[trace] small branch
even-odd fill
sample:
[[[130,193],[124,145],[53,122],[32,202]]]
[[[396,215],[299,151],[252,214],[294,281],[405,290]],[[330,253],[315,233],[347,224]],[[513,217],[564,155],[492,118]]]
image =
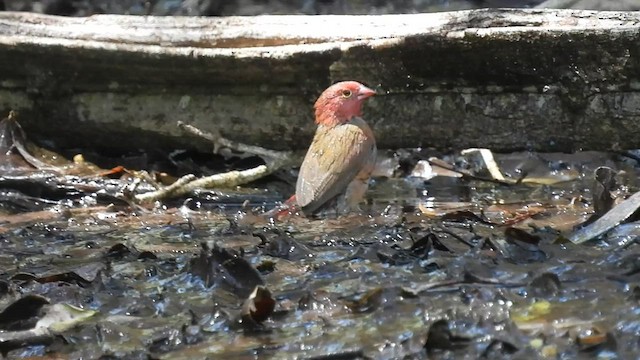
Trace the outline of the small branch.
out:
[[[268,175],[281,168],[283,164],[279,162],[275,162],[270,165],[261,165],[250,169],[239,171],[231,171],[224,173],[209,176],[196,179],[194,175],[190,174],[183,177],[171,185],[158,190],[141,194],[135,196],[136,202],[147,202],[176,197],[187,194],[199,189],[208,188],[225,187],[229,188],[245,184],[249,182],[254,181]]]
[[[177,197],[190,193],[199,189],[222,187],[230,188],[257,180],[293,163],[291,152],[280,152],[232,141],[225,138],[219,134],[215,134],[204,132],[193,126],[178,121],[179,127],[189,133],[208,140],[214,144],[214,151],[216,151],[221,147],[226,147],[236,151],[244,152],[259,156],[263,158],[266,164],[249,169],[240,171],[230,171],[225,173],[217,174],[197,179],[194,175],[190,174],[181,178],[171,185],[157,190],[141,194],[135,195],[134,200],[139,203]]]
[[[214,153],[218,152],[220,148],[225,147],[236,151],[243,152],[259,156],[263,158],[267,162],[271,161],[288,159],[293,155],[289,152],[284,152],[271,150],[260,147],[259,146],[249,145],[237,142],[224,138],[221,134],[205,132],[191,125],[178,121],[178,127],[184,131],[191,134],[211,141],[214,145]]]
[[[153,201],[161,199],[169,198],[177,196],[184,194],[184,192],[179,192],[182,188],[191,182],[193,182],[196,178],[193,174],[189,174],[182,177],[170,185],[159,189],[158,190],[136,195],[134,198],[136,202],[140,203]]]
[[[439,167],[462,175],[462,178],[468,180],[473,180],[490,182],[502,185],[514,185],[515,182],[506,181],[502,181],[497,179],[477,176],[465,170],[456,168],[452,165],[445,162],[439,159],[432,157],[427,160],[430,165]]]

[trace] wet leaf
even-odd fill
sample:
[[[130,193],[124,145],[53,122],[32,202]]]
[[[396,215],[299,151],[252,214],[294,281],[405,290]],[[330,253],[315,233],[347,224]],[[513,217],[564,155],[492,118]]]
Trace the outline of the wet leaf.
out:
[[[132,251],[125,245],[121,243],[119,243],[114,245],[106,251],[105,257],[112,259],[120,260],[124,258],[126,256],[132,254]]]
[[[97,314],[97,312],[92,310],[82,309],[69,304],[58,303],[50,306],[45,315],[36,325],[36,328],[45,328],[56,334],[64,332],[87,320]]]
[[[506,356],[512,355],[519,351],[519,348],[515,345],[509,342],[501,340],[494,339],[487,347],[482,353],[481,358],[486,359],[493,359],[502,358]]]
[[[191,260],[189,272],[202,278],[207,286],[220,285],[232,292],[240,297],[248,297],[254,290],[257,286],[264,285],[264,282],[258,271],[245,259],[236,253],[221,247],[215,244],[211,251],[204,242],[199,256]]]
[[[448,213],[442,216],[440,220],[446,221],[459,222],[470,221],[474,221],[487,224],[493,224],[470,211],[464,210],[456,211]]]
[[[26,273],[19,273],[12,276],[11,280],[28,281],[35,281],[39,283],[63,282],[76,285],[82,287],[87,287],[91,285],[100,271],[104,269],[105,265],[101,263],[94,263],[85,265],[73,271],[51,274],[41,274],[37,275]]]
[[[7,306],[0,314],[0,329],[4,331],[0,333],[0,351],[5,352],[12,349],[33,344],[49,343],[54,335],[65,331],[94,315],[95,311],[87,311],[64,304],[49,305],[49,301],[43,297],[35,295],[26,295]]]
[[[540,298],[545,298],[555,296],[558,294],[561,288],[561,283],[557,275],[552,273],[546,272],[535,277],[528,285],[529,292],[532,296]]]
[[[0,162],[3,172],[22,170],[32,170],[39,167],[42,163],[29,154],[25,148],[26,137],[24,131],[17,121],[17,117],[16,113],[12,111],[7,118],[0,121]]]
[[[618,225],[607,232],[607,242],[599,242],[597,249],[552,241],[570,230],[590,211],[590,175],[569,183],[540,186],[517,184],[506,186],[470,177],[422,179],[398,177],[372,180],[363,214],[318,220],[292,217],[283,222],[270,221],[241,207],[237,197],[215,190],[199,193],[183,205],[183,199],[147,208],[125,205],[84,207],[80,201],[102,201],[97,192],[115,192],[124,182],[99,180],[95,183],[69,177],[0,178],[0,187],[21,189],[5,198],[19,209],[29,209],[29,202],[44,199],[43,208],[60,201],[66,209],[52,216],[43,212],[3,216],[0,226],[1,264],[8,283],[1,302],[6,306],[19,294],[43,294],[54,303],[88,304],[106,315],[94,326],[82,326],[57,336],[45,331],[37,342],[30,332],[26,348],[10,352],[7,357],[48,356],[99,358],[104,351],[111,358],[196,358],[366,356],[372,358],[509,358],[618,356],[631,359],[638,349],[636,329],[638,254],[635,225]],[[616,162],[605,154],[578,162],[566,160],[571,154],[557,154],[558,160],[546,161],[546,153],[526,177],[543,177],[561,167],[587,174],[604,163],[619,172],[624,188],[635,188],[640,169]],[[448,342],[461,332],[474,342],[465,348],[438,349],[438,340],[425,355],[423,333],[434,319],[450,318]],[[266,317],[259,292],[249,301],[258,281],[247,280],[255,266],[265,278],[276,306]],[[596,325],[617,338],[617,350],[612,350],[602,339],[583,331]],[[454,154],[443,156],[447,163],[473,174],[479,168]],[[524,175],[506,167],[503,159],[511,154],[494,154],[506,179],[513,181]],[[275,197],[257,194],[250,197],[251,206],[270,208]],[[414,151],[412,159],[401,164],[404,177],[425,152]],[[536,300],[549,300],[548,312],[522,308]],[[478,217],[462,216],[449,222],[442,214],[465,210]],[[214,239],[222,249],[203,251],[196,244]],[[44,316],[48,305],[22,325],[27,328]],[[250,185],[260,188],[273,186],[267,181]],[[290,184],[282,194],[293,192]]]
[[[451,350],[464,348],[470,344],[470,340],[469,338],[453,335],[450,329],[449,322],[448,320],[441,319],[432,323],[428,330],[426,342],[424,346],[428,353],[438,350]]]
[[[447,247],[442,244],[436,235],[432,233],[428,233],[413,243],[409,249],[413,254],[419,258],[423,259],[427,258],[430,251],[434,248],[441,251],[450,251]]]
[[[41,315],[40,310],[50,302],[47,299],[43,297],[35,295],[26,295],[7,306],[0,314],[0,330],[13,331],[28,329],[34,327]]]
[[[611,168],[602,166],[596,169],[594,178],[594,184],[592,189],[593,195],[593,205],[595,213],[594,214],[595,218],[599,218],[611,209],[614,203],[614,198],[610,193],[616,188],[615,172]]]
[[[517,240],[513,237],[506,237],[503,239],[496,237],[489,239],[488,243],[490,243],[495,250],[505,258],[512,262],[517,264],[539,262],[547,261],[547,256],[545,252],[540,249],[536,244],[530,244],[524,241]],[[520,236],[528,241],[536,242],[538,240],[534,237],[530,237],[526,232],[519,231],[512,231],[512,235]]]
[[[269,236],[266,234],[254,234],[254,236],[260,237],[262,241],[261,247],[263,247],[264,254],[276,257],[283,258],[289,260],[299,260],[307,257],[307,256],[313,252],[306,246],[297,241],[288,233],[276,233],[275,236]]]
[[[377,288],[371,289],[366,292],[358,297],[358,299],[352,301],[348,301],[346,304],[351,311],[355,313],[366,313],[371,312],[378,308],[382,304],[383,296],[383,289],[379,287]]]
[[[516,241],[524,242],[524,243],[536,246],[540,243],[541,240],[540,237],[533,235],[523,230],[517,228],[509,227],[505,229],[505,235],[506,239],[512,243]]]
[[[382,245],[375,246],[376,251],[376,255],[380,262],[394,266],[400,266],[412,263],[418,259],[412,252],[396,247],[393,248],[384,244],[380,244]]]
[[[632,288],[632,289],[629,296],[630,300],[638,302],[640,301],[640,286],[637,285]]]
[[[636,242],[640,239],[640,222],[636,221],[633,222],[619,225],[615,227],[611,230],[606,233],[606,242],[610,244],[621,248],[629,246]]]
[[[544,318],[551,313],[552,305],[550,302],[542,300],[534,303],[524,309],[520,309],[511,313],[511,319],[519,326],[526,323],[539,321]]]
[[[617,343],[613,334],[605,331],[597,325],[590,326],[580,326],[570,330],[570,334],[575,340],[582,352],[597,352],[604,350],[615,351],[617,347]]]
[[[637,192],[627,199],[623,201],[594,222],[574,232],[568,236],[568,239],[575,244],[580,244],[598,237],[620,224],[637,212],[640,205],[640,192]]]
[[[262,275],[271,273],[276,270],[277,263],[273,261],[266,260],[257,265],[256,268]]]
[[[242,305],[241,316],[244,325],[251,324],[259,324],[265,321],[273,312],[275,308],[276,302],[271,293],[265,286],[257,286]]]

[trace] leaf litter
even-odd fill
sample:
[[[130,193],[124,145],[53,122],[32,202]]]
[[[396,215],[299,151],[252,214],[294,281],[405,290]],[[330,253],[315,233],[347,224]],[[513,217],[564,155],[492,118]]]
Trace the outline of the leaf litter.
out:
[[[263,215],[290,194],[295,172],[273,169],[291,160],[250,147],[242,149],[262,155],[232,160],[233,155],[218,156],[221,162],[198,176],[240,168],[255,169],[268,162],[264,178],[252,180],[242,187],[184,188],[178,192],[164,190],[180,179],[190,184],[197,176],[176,172],[147,173],[113,162],[106,169],[90,163],[91,154],[75,155],[72,162],[29,143],[13,115],[0,125],[2,154],[0,237],[4,251],[0,255],[0,351],[8,358],[141,358],[180,359],[255,357],[320,359],[399,358],[530,358],[569,357],[632,358],[640,350],[637,338],[640,283],[637,213],[637,163],[618,153],[579,152],[574,154],[494,153],[482,148],[448,155],[427,149],[405,149],[381,154],[364,213],[308,220],[294,214],[276,220]],[[196,173],[193,159],[178,160],[173,153],[172,164]],[[153,192],[153,202],[136,201],[136,196]],[[222,147],[238,145],[213,137]]]

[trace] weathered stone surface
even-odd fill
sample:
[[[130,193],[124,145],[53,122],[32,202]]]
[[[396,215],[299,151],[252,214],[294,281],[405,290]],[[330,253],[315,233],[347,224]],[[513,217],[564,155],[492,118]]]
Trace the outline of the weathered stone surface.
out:
[[[0,13],[0,110],[17,109],[22,113],[22,124],[32,136],[64,146],[91,146],[121,149],[158,146],[177,147],[204,146],[181,134],[175,125],[179,119],[207,130],[218,128],[228,137],[273,148],[306,148],[313,132],[312,103],[324,87],[337,80],[356,79],[376,88],[381,94],[369,102],[364,113],[373,126],[381,148],[431,146],[442,148],[488,147],[500,150],[529,149],[544,150],[607,149],[613,146],[637,147],[640,130],[640,13],[557,10],[476,10],[447,13],[369,16],[278,16],[215,18],[179,18],[108,16],[65,18],[22,13]]]

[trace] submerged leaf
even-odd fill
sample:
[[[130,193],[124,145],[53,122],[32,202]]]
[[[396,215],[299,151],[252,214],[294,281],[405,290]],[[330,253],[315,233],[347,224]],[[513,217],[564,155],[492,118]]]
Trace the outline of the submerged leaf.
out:
[[[546,272],[534,278],[529,284],[529,291],[532,296],[544,298],[557,295],[561,287],[561,283],[557,275],[553,273]]]
[[[542,300],[544,301],[539,301],[532,304],[528,307],[524,309],[519,310],[515,313],[511,313],[511,318],[518,326],[531,322],[535,322],[539,321],[544,318],[551,313],[552,304],[550,302]]]
[[[426,342],[424,346],[428,353],[437,350],[451,350],[461,348],[468,346],[470,342],[469,338],[453,335],[450,329],[449,321],[442,319],[432,323],[429,329]]]
[[[614,198],[611,194],[615,187],[616,186],[615,173],[611,168],[602,166],[596,169],[594,178],[594,184],[592,189],[593,195],[593,205],[595,213],[593,216],[600,217],[613,208]]]
[[[36,325],[36,328],[46,328],[56,334],[61,333],[74,327],[80,323],[92,317],[97,314],[97,311],[79,308],[69,304],[60,303],[50,306],[45,315]]]
[[[248,297],[257,286],[264,285],[264,281],[261,276],[258,270],[245,259],[238,254],[227,249],[221,247],[216,244],[210,251],[207,245],[203,243],[201,251],[199,256],[191,260],[189,271],[193,274],[200,276],[204,281],[207,287],[218,284],[222,286],[240,297]]]
[[[0,314],[0,330],[22,330],[32,328],[36,323],[40,315],[40,310],[50,302],[45,298],[37,295],[26,295],[7,306]]]
[[[63,333],[95,315],[98,312],[91,310],[84,310],[68,304],[59,304],[49,305],[47,299],[34,295],[28,295],[13,303],[0,314],[0,322],[4,331],[0,333],[0,351],[5,352],[9,350],[30,345],[51,343],[54,335]]]
[[[373,289],[372,289],[363,294],[357,299],[353,301],[348,301],[346,305],[349,309],[355,313],[367,313],[373,311],[378,308],[381,304],[383,299],[383,288],[378,287]]]
[[[594,222],[576,231],[568,236],[568,239],[575,244],[580,244],[598,237],[631,217],[640,207],[640,192],[637,192],[616,206]]]
[[[271,293],[265,286],[257,286],[254,290],[244,302],[241,311],[241,316],[244,324],[250,323],[257,324],[264,322],[273,312],[275,308],[276,302]]]

